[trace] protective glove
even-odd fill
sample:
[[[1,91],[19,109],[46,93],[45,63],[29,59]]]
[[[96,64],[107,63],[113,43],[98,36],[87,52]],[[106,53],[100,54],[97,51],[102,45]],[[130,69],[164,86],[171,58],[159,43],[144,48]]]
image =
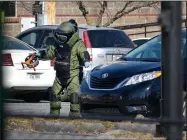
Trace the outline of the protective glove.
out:
[[[39,57],[41,56],[40,51],[37,50],[35,53],[36,56]]]
[[[86,68],[87,68],[92,64],[90,62],[86,62],[84,63],[85,67]]]

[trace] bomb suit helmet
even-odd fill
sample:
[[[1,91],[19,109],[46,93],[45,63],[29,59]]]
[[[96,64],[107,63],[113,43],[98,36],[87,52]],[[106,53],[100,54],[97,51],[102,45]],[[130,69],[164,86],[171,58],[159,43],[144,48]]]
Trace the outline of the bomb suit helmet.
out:
[[[77,32],[78,29],[78,25],[77,22],[73,19],[70,19],[69,22],[73,24]]]
[[[72,36],[76,31],[76,29],[74,25],[72,23],[68,22],[64,22],[62,23],[61,23],[59,27],[56,29],[54,33],[55,39],[59,44],[62,44],[67,43]]]

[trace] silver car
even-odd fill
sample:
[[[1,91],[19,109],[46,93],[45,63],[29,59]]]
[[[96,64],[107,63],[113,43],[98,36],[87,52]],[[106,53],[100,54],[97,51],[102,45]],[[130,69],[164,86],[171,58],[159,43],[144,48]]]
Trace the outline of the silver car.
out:
[[[98,65],[108,62],[114,61],[134,48],[134,45],[130,38],[126,35],[124,31],[117,29],[105,27],[84,26],[79,26],[79,35],[80,37],[84,42],[91,57],[91,60],[90,60],[92,63],[91,69]]]

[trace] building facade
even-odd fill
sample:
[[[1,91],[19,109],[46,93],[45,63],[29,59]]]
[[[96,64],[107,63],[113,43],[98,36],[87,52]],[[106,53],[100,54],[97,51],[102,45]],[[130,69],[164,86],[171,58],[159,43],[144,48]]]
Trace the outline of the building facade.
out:
[[[33,12],[32,5],[33,7],[33,2],[5,2],[5,22],[3,26],[3,30],[4,34],[12,36],[14,36],[18,34],[25,29],[30,27],[34,27],[35,25],[34,20],[35,22],[35,15],[34,17]],[[110,23],[109,27],[117,26],[120,26],[136,24],[140,24],[152,22],[156,22],[159,15],[159,7],[155,8],[149,7],[144,7],[139,10],[132,11],[131,13],[123,15],[122,17],[116,20],[111,24]],[[61,2],[57,1],[56,3],[55,1],[55,6],[53,14],[55,15],[54,20],[55,24],[59,24],[64,21],[66,21],[72,18],[76,20],[78,24],[87,24],[86,20],[78,6],[76,2]],[[101,19],[101,24],[104,25],[118,12],[124,7],[124,2],[107,2],[107,7]],[[100,3],[98,2],[84,2],[84,6],[86,9],[90,23],[94,25],[96,22],[98,18],[98,14],[100,11]],[[128,34],[132,34],[135,33],[142,32],[145,30],[143,29],[131,29],[133,30],[128,30],[124,31]],[[49,2],[43,2],[44,8],[44,13],[46,13],[51,8],[46,8],[48,3]],[[186,16],[185,10],[186,12],[185,1],[183,4],[182,14],[183,12],[183,18],[187,17]],[[161,28],[159,27],[150,27],[152,28],[147,28],[147,31],[151,31],[158,30]],[[130,37],[132,38],[144,37],[144,33],[142,35],[134,35]],[[159,33],[152,33],[147,35],[147,37],[152,37]]]

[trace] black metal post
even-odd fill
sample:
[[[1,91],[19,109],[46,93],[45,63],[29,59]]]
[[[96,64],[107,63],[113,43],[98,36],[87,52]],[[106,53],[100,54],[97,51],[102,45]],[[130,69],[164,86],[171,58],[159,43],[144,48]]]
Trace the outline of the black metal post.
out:
[[[162,48],[162,52],[161,50],[162,56],[161,64],[162,66],[162,70],[161,87],[161,117],[164,118],[166,116],[167,112],[167,107],[165,105],[165,100],[163,99],[167,99],[166,97],[166,93],[168,92],[166,87],[168,87],[167,83],[166,82],[167,78],[168,79],[167,67],[164,65],[166,65],[168,61],[168,57],[164,54],[167,54],[168,49],[167,46],[169,46],[169,40],[168,42],[169,33],[166,27],[168,25],[163,25],[164,19],[163,15],[169,10],[169,3],[167,2],[161,2],[161,14],[160,18],[162,26],[161,24],[161,32]],[[167,14],[166,16],[168,16]]]
[[[161,63],[162,69],[161,90],[161,98],[160,102],[161,106],[161,118],[175,121],[176,120],[182,120],[182,67],[181,46],[181,2],[171,1],[170,2],[166,1],[162,1],[161,4],[161,11],[160,18],[162,35],[161,34],[162,44],[162,59]],[[183,125],[174,123],[168,124],[167,125],[162,123],[163,124],[158,125],[157,128],[157,135],[159,135],[158,132],[163,135],[167,136],[168,139],[179,140],[182,138],[182,131]]]
[[[147,28],[145,26],[145,37],[147,37],[147,29],[146,31]]]
[[[161,23],[161,39],[162,43],[161,54],[161,68],[162,72],[161,83],[161,91],[160,108],[160,117],[163,119],[165,119],[167,112],[167,107],[164,99],[167,99],[166,94],[168,92],[166,87],[168,87],[168,85],[166,81],[168,78],[167,68],[166,65],[168,61],[168,57],[164,54],[167,54],[169,44],[168,39],[169,32],[167,28],[165,27],[169,25],[164,25],[164,20],[167,20],[163,17],[166,16],[168,17],[168,15],[164,15],[170,10],[169,7],[169,3],[167,2],[161,2],[161,11],[160,16],[158,20],[159,23]],[[166,131],[166,125],[162,123],[161,123],[156,126],[156,136],[160,137],[161,136],[165,136],[167,132]]]
[[[168,40],[163,38],[163,42],[168,41],[168,44],[163,44],[164,50],[167,50],[167,52],[164,52],[165,61],[164,66],[165,74],[167,73],[166,77],[164,79],[165,84],[164,91],[164,108],[165,106],[164,112],[166,108],[168,110],[164,116],[168,117],[169,120],[177,121],[178,120],[183,120],[182,115],[182,107],[183,103],[182,86],[183,84],[182,79],[183,81],[182,74],[182,66],[181,45],[182,45],[181,38],[181,15],[182,17],[181,2],[179,1],[171,1],[169,2],[163,2],[164,5],[164,3],[168,3],[166,8],[167,8],[163,16],[163,24],[164,22],[166,28],[165,29],[167,33],[168,31]],[[167,134],[167,138],[170,140],[181,140],[182,136],[183,124],[171,123],[169,123],[167,129],[168,133]]]

